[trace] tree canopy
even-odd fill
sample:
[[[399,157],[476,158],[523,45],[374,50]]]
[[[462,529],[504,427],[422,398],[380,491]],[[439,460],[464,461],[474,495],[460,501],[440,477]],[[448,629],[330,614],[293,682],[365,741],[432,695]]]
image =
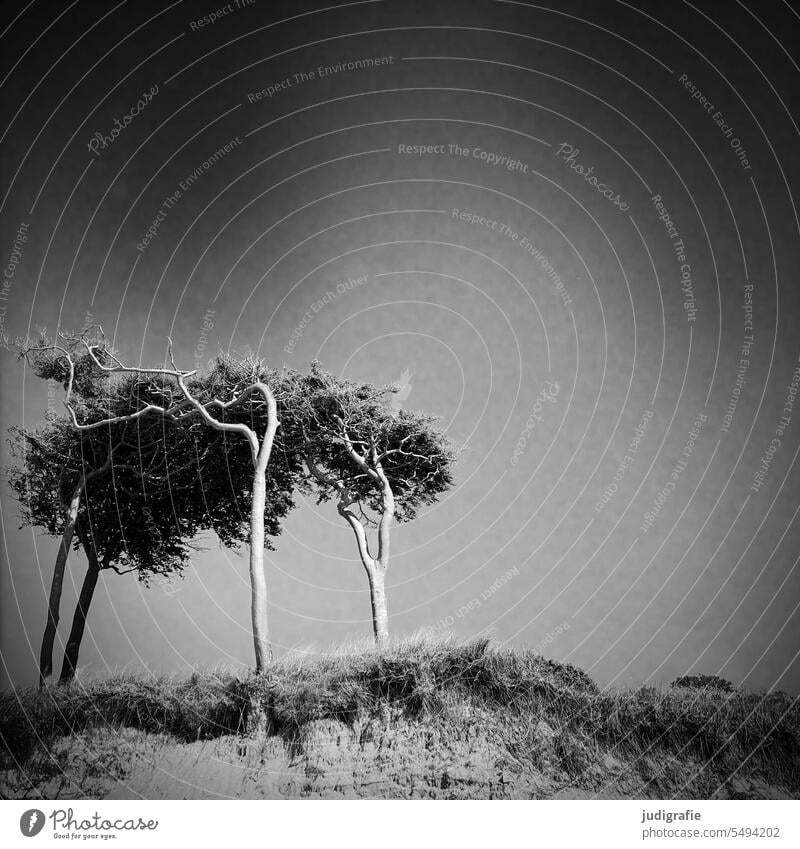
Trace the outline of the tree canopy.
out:
[[[319,502],[336,499],[337,510],[353,531],[360,559],[368,578],[375,640],[381,646],[388,638],[388,613],[385,589],[385,575],[389,565],[391,529],[393,521],[407,522],[415,518],[421,506],[434,503],[452,484],[452,467],[456,454],[451,442],[439,428],[434,418],[419,413],[392,410],[390,399],[394,388],[349,381],[326,372],[315,362],[307,376],[296,372],[286,374],[285,381],[293,415],[288,420],[288,441],[302,457],[310,477],[316,484]],[[370,545],[367,529],[377,527],[377,544]]]
[[[293,429],[292,440],[304,458],[312,459],[325,475],[325,480],[317,480],[319,498],[323,501],[338,498],[344,485],[354,500],[380,514],[384,507],[380,483],[375,473],[379,463],[394,495],[394,518],[401,522],[413,520],[422,506],[432,504],[453,485],[452,468],[456,455],[454,446],[441,430],[435,417],[407,410],[393,411],[390,404],[394,386],[377,387],[369,383],[352,381],[337,377],[325,371],[315,361],[307,375],[296,372],[288,374],[286,378],[294,393],[293,416],[286,426]]]
[[[280,521],[294,505],[292,496],[300,466],[293,454],[283,451],[267,470],[269,451],[258,450],[258,472],[253,475],[257,438],[249,426],[264,422],[268,433],[274,434],[278,419],[268,411],[274,403],[269,388],[257,380],[264,367],[258,359],[220,355],[204,377],[171,369],[141,369],[124,367],[100,334],[90,338],[85,334],[54,344],[44,338],[22,350],[37,375],[63,384],[68,418],[53,418],[35,434],[19,430],[11,437],[16,455],[24,463],[10,470],[11,485],[21,503],[23,522],[62,536],[51,585],[48,622],[41,650],[40,681],[49,677],[64,572],[69,548],[83,547],[94,572],[104,568],[137,572],[144,583],[153,575],[180,571],[188,563],[194,540],[202,530],[212,530],[227,547],[249,540],[251,556],[263,565],[263,548],[273,548],[270,538],[280,533]],[[257,661],[264,662],[266,642],[262,635],[257,641]],[[265,620],[265,594],[259,595]],[[254,528],[258,528],[257,545],[252,545]],[[79,612],[85,617],[85,604],[79,601]],[[92,591],[83,585],[90,603]],[[233,438],[245,433],[249,440]]]
[[[21,504],[23,522],[63,537],[51,587],[50,616],[42,651],[42,668],[51,668],[52,646],[67,550],[83,546],[91,565],[76,617],[80,634],[98,570],[136,571],[144,583],[153,575],[179,572],[188,563],[195,540],[202,531],[213,531],[227,547],[249,541],[252,621],[257,670],[269,659],[266,588],[263,555],[294,505],[294,493],[315,491],[319,502],[333,501],[356,535],[360,559],[368,575],[376,641],[388,638],[388,618],[384,587],[392,522],[409,522],[450,488],[456,451],[434,417],[394,407],[391,399],[397,388],[343,379],[313,363],[308,373],[270,368],[259,356],[218,355],[204,375],[169,365],[143,368],[125,365],[106,341],[99,327],[74,336],[63,335],[56,343],[43,337],[20,351],[38,376],[62,384],[67,417],[53,417],[34,432],[17,429],[12,436],[15,455],[24,462],[10,471],[11,484]],[[371,548],[367,529],[377,528],[377,545]]]

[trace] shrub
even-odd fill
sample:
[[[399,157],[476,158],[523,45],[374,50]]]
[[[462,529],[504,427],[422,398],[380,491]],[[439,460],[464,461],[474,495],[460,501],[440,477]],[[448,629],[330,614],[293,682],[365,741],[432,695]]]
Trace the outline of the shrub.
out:
[[[674,680],[669,687],[678,688],[705,689],[720,690],[726,692],[731,692],[735,690],[735,686],[728,680],[716,675],[699,674],[695,675],[682,676]]]

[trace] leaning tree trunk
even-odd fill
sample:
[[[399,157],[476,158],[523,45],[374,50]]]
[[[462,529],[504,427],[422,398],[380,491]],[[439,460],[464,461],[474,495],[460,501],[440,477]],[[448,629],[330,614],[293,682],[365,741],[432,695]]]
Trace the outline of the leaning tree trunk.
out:
[[[86,480],[84,475],[75,488],[66,512],[63,532],[54,568],[48,604],[48,616],[41,645],[39,667],[39,686],[43,687],[53,673],[53,650],[59,619],[59,611],[65,570],[77,520],[80,503]]]
[[[59,681],[60,684],[67,684],[74,678],[77,668],[81,643],[84,633],[86,620],[96,587],[100,571],[100,566],[93,543],[86,536],[82,535],[81,540],[88,559],[88,565],[75,610],[71,629],[65,649],[63,663]]]

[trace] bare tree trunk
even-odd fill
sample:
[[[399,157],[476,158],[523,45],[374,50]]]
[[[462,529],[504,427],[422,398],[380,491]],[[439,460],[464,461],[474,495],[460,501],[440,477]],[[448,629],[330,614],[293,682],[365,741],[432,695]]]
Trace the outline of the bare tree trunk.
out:
[[[241,423],[222,422],[211,415],[206,407],[193,397],[185,382],[186,373],[174,371],[179,386],[185,398],[200,414],[204,421],[219,430],[238,433],[247,439],[251,449],[254,471],[251,510],[250,547],[251,617],[257,672],[263,672],[271,658],[268,633],[266,577],[264,571],[264,546],[265,538],[264,515],[266,496],[266,471],[278,426],[277,404],[271,388],[257,380],[232,400],[225,403],[214,401],[223,411],[240,405],[256,392],[263,396],[267,409],[267,425],[260,444],[257,436],[252,429]]]
[[[385,552],[387,556],[387,561],[381,562],[370,555],[364,526],[349,506],[351,502],[347,493],[339,502],[338,507],[339,514],[348,521],[356,537],[360,557],[368,578],[372,613],[373,629],[375,642],[378,647],[384,646],[388,640],[388,617],[385,590],[385,574],[388,563],[388,548]]]
[[[74,678],[78,664],[79,652],[84,632],[87,615],[90,607],[100,571],[100,567],[94,546],[88,536],[81,535],[81,539],[88,559],[88,566],[81,589],[65,651],[59,684],[67,684]]]
[[[86,479],[83,475],[75,488],[66,512],[63,532],[55,563],[48,604],[48,616],[41,645],[39,667],[39,686],[43,687],[53,673],[53,650],[59,619],[59,609],[65,571]]]
[[[271,658],[268,634],[267,592],[264,568],[264,544],[265,540],[264,517],[266,490],[265,473],[258,469],[254,475],[251,510],[250,561],[251,602],[251,616],[257,672],[263,672]]]
[[[375,559],[370,552],[365,527],[358,515],[351,509],[351,505],[357,502],[357,497],[340,481],[322,471],[307,452],[305,458],[307,467],[313,476],[323,484],[335,487],[339,494],[337,509],[340,515],[348,522],[356,538],[359,555],[368,577],[375,643],[380,648],[386,645],[389,637],[387,604],[385,590],[385,577],[390,555],[390,533],[395,511],[395,499],[391,486],[373,447],[372,453],[374,466],[369,466],[364,458],[357,454],[350,441],[346,440],[348,452],[358,465],[380,485],[382,497],[382,514],[378,526],[378,555]]]
[[[267,425],[259,447],[254,434],[251,441],[255,471],[254,475],[251,512],[250,567],[251,593],[251,614],[256,662],[256,672],[263,672],[273,656],[269,642],[267,589],[264,567],[264,553],[265,537],[264,516],[266,497],[266,473],[274,440],[279,424],[275,397],[267,385],[258,383],[257,387],[265,399],[267,407]]]
[[[390,534],[395,512],[395,498],[389,481],[384,472],[380,462],[376,460],[375,469],[381,484],[382,493],[383,509],[378,528],[378,556],[375,562],[375,566],[370,575],[370,584],[372,599],[374,632],[376,644],[380,647],[385,646],[388,641],[388,616],[385,589],[385,576],[388,568],[390,555]]]
[[[385,591],[385,568],[377,562],[373,569],[368,569],[371,603],[372,609],[373,627],[375,642],[378,647],[383,647],[387,644],[389,636],[388,627],[388,615]]]

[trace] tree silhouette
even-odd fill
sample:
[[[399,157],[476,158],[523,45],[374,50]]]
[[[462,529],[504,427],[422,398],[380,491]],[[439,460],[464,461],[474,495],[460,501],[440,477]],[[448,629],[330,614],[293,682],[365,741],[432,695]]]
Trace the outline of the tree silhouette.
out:
[[[292,385],[294,414],[286,419],[287,441],[297,447],[316,486],[320,501],[336,500],[338,512],[353,530],[360,559],[368,578],[372,610],[373,628],[376,644],[383,645],[388,638],[388,613],[385,589],[385,575],[389,565],[391,528],[394,521],[405,522],[415,518],[420,507],[434,503],[452,484],[452,465],[456,457],[452,443],[438,428],[436,418],[404,410],[393,411],[391,401],[394,387],[379,388],[367,383],[358,383],[337,378],[314,363],[308,376],[295,373],[286,378]],[[371,547],[368,539],[370,529],[376,530],[376,543]]]
[[[126,442],[126,433],[115,429],[77,434],[52,421],[35,435],[20,431],[16,432],[17,441],[11,450],[26,458],[23,469],[10,470],[11,484],[23,506],[23,523],[44,526],[50,533],[61,537],[53,572],[48,602],[48,613],[40,650],[39,683],[43,686],[53,672],[53,649],[59,619],[60,601],[68,556],[77,529],[79,512],[87,487],[111,470],[114,451]],[[19,354],[30,361],[37,376],[62,383],[69,399],[78,406],[82,414],[90,418],[104,415],[109,403],[107,381],[95,372],[91,358],[83,352],[68,363],[58,354],[44,336],[33,346],[23,346]]]
[[[19,503],[23,526],[35,526],[61,538],[48,607],[48,616],[40,659],[40,680],[46,680],[52,672],[52,656],[68,547],[82,549],[89,561],[65,649],[60,682],[68,681],[74,676],[86,619],[100,573],[106,569],[120,574],[134,571],[144,584],[153,576],[181,572],[195,548],[193,541],[202,530],[213,530],[228,547],[247,540],[247,525],[241,514],[242,493],[236,491],[229,475],[229,446],[203,428],[199,433],[156,419],[126,423],[127,439],[116,433],[112,463],[97,466],[101,431],[77,432],[66,418],[55,418],[33,431],[11,428],[11,452],[18,464],[7,470],[9,482]],[[80,489],[81,497],[65,507],[66,495]],[[269,520],[269,533],[280,532],[277,515]]]
[[[60,380],[65,389],[64,403],[73,428],[94,444],[98,433],[109,431],[115,434],[133,424],[140,432],[145,422],[168,423],[198,435],[197,427],[216,430],[224,439],[212,441],[223,450],[225,476],[219,461],[207,482],[216,493],[211,512],[212,525],[226,544],[239,542],[239,532],[231,530],[230,517],[242,513],[226,511],[225,503],[215,499],[221,486],[231,487],[237,507],[248,504],[250,553],[251,615],[257,671],[262,671],[270,656],[268,637],[266,583],[263,562],[264,548],[270,545],[266,534],[278,531],[279,521],[293,505],[291,494],[299,464],[288,462],[285,451],[274,476],[266,476],[278,425],[277,402],[266,380],[275,375],[257,358],[218,357],[210,373],[201,379],[192,371],[180,371],[172,361],[171,367],[142,368],[125,365],[107,344],[100,327],[91,328],[77,336],[61,335],[57,344],[43,338],[34,343],[19,342],[19,351],[40,377]],[[69,503],[69,534],[51,598],[59,597],[64,568],[80,505],[80,496]],[[241,473],[243,452],[231,446],[232,436],[243,438],[250,464],[249,487]],[[48,619],[47,637],[50,659],[48,673],[52,668],[52,644],[58,619],[57,608],[51,604],[53,616]],[[111,438],[107,464],[91,466],[105,471],[118,465],[112,455],[120,446]],[[122,447],[127,448],[133,444],[123,435]],[[141,472],[142,445],[138,445]],[[199,440],[208,446],[208,435]],[[267,508],[267,493],[273,497]],[[84,479],[79,494],[86,488]]]

